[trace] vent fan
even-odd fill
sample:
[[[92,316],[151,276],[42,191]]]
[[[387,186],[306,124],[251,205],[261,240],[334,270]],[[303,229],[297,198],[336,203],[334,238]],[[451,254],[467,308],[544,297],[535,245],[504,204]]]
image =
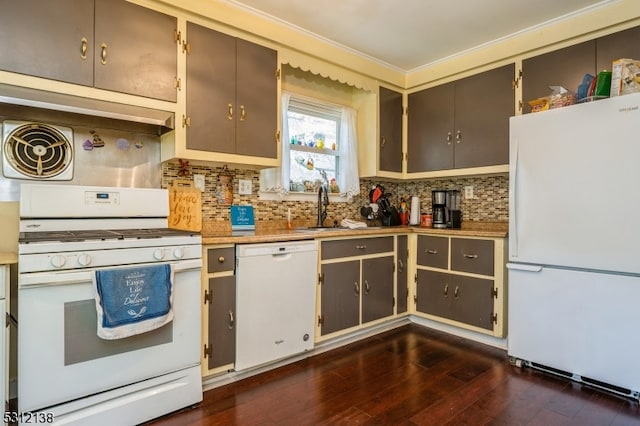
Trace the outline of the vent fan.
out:
[[[5,121],[3,125],[3,152],[2,171],[4,176],[10,178],[38,180],[71,180],[73,176],[73,133],[71,128],[40,123]]]

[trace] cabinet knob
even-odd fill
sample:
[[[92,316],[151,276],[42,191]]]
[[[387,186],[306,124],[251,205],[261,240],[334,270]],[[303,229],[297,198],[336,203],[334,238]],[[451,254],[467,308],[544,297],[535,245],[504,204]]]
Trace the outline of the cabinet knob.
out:
[[[106,65],[107,63],[107,45],[106,43],[102,43],[101,46],[101,63],[102,65]]]
[[[87,59],[88,41],[87,39],[83,37],[81,40],[81,58],[82,60],[86,60]]]
[[[229,310],[228,312],[229,318],[229,323],[228,327],[229,329],[233,329],[235,321],[233,311]]]
[[[437,250],[430,249],[425,251],[427,252],[425,253],[432,255],[434,255],[438,253]]]
[[[356,249],[362,250],[366,249],[366,245],[356,245]]]
[[[445,284],[444,288],[443,289],[443,293],[444,297],[448,297],[448,288],[449,288],[448,284]]]
[[[220,256],[218,259],[218,262],[222,264],[223,263],[225,262],[225,258],[224,256]]]
[[[244,105],[240,105],[240,121],[245,121],[246,117],[246,111]]]
[[[365,294],[368,294],[370,291],[370,287],[368,283],[368,280],[365,279],[364,281],[365,287]]]
[[[459,129],[456,133],[456,143],[461,143],[462,135],[460,130]]]
[[[465,253],[463,254],[465,258],[470,259],[477,259],[479,256],[476,254],[469,254]]]
[[[452,133],[450,132],[447,133],[446,141],[448,145],[450,145],[452,140]]]
[[[454,298],[457,299],[459,294],[459,288],[457,285],[454,290]]]
[[[355,295],[356,297],[359,296],[360,292],[360,286],[357,280],[354,284]]]
[[[385,146],[387,142],[386,139],[386,137],[382,136],[381,139],[380,148],[383,149],[384,149]]]
[[[230,102],[228,105],[228,114],[227,116],[228,120],[232,120],[233,118],[233,106]]]

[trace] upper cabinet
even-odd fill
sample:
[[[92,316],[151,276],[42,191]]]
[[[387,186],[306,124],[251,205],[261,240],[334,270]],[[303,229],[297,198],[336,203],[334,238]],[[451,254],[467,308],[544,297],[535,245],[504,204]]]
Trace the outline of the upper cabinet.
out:
[[[177,65],[176,18],[123,0],[59,0],[54,2],[33,0],[12,1],[1,0],[0,39],[12,41],[0,43],[0,69],[35,76],[151,98],[175,102],[177,95],[176,83]]]
[[[629,29],[529,58],[522,61],[523,75],[523,112],[528,114],[531,110],[528,101],[549,95],[551,91],[550,86],[561,86],[575,93],[585,74],[597,75],[600,70],[611,70],[613,60],[624,58],[640,58],[640,26]]]
[[[408,94],[408,146],[407,173],[413,173],[442,171],[455,169],[461,174],[465,173],[459,169],[472,169],[489,166],[502,166],[508,164],[509,117],[514,115],[514,94],[512,82],[514,78],[515,65],[511,64],[439,86]]]
[[[186,149],[191,150],[278,159],[277,107],[278,103],[277,51],[189,22],[187,26],[186,89]]]
[[[403,160],[402,137],[403,94],[384,87],[379,87],[379,171],[402,173]]]

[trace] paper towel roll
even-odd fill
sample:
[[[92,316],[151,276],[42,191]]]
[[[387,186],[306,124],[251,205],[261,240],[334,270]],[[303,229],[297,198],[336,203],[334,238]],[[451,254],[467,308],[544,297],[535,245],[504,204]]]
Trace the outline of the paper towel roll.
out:
[[[418,225],[420,222],[420,202],[419,197],[415,196],[413,196],[411,200],[410,217],[409,224],[412,225]]]

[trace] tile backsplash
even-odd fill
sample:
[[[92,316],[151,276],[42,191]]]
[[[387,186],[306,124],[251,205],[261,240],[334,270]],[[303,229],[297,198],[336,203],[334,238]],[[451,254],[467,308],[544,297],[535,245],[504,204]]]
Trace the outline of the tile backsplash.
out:
[[[508,221],[508,176],[504,175],[434,179],[405,182],[386,181],[382,179],[360,179],[361,188],[360,195],[356,196],[351,203],[331,203],[328,207],[327,225],[333,220],[349,219],[364,220],[360,213],[360,208],[369,204],[368,195],[371,188],[377,184],[383,185],[392,195],[390,201],[397,206],[401,197],[405,197],[410,205],[410,198],[415,195],[420,198],[422,212],[431,212],[431,191],[437,189],[457,189],[464,193],[464,186],[473,186],[474,198],[469,200],[463,198],[462,203],[463,220],[472,221]],[[234,169],[228,171],[224,168],[201,165],[188,165],[187,170],[192,174],[205,175],[205,190],[202,195],[203,221],[229,221],[229,205],[222,202],[223,195],[219,175],[229,173],[233,175],[233,204],[252,204],[255,209],[256,221],[274,220],[285,220],[289,208],[295,221],[313,220],[316,216],[316,205],[315,198],[311,201],[270,201],[260,200],[258,195],[260,174],[258,170],[246,169]],[[168,188],[173,180],[178,178],[181,168],[180,163],[171,161],[162,165],[162,188]],[[238,182],[241,179],[251,180],[252,184],[252,195],[242,195],[238,194]]]

